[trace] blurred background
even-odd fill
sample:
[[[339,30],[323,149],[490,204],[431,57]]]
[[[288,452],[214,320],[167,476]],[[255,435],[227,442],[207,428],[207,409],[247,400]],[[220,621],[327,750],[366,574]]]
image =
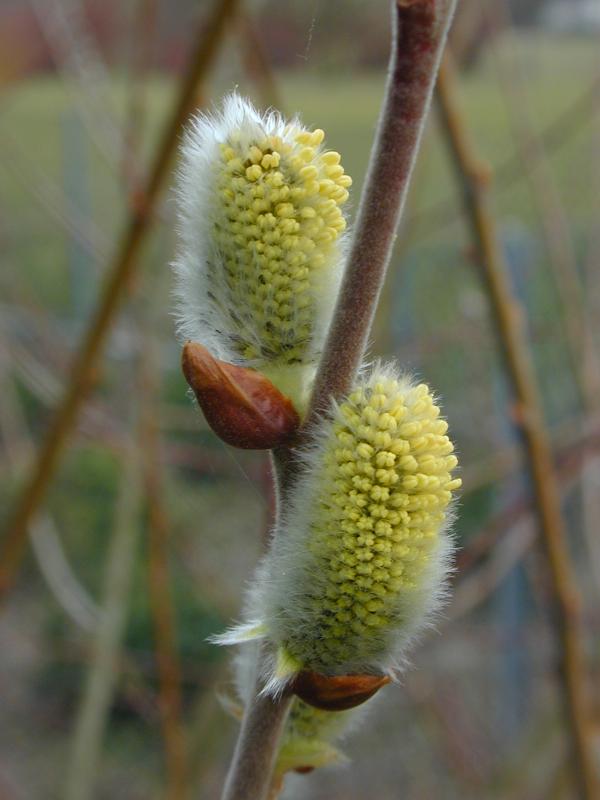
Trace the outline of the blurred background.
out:
[[[173,330],[170,262],[174,249],[174,211],[169,172],[143,232],[143,240],[90,393],[30,534],[27,554],[0,614],[0,799],[218,798],[238,727],[216,698],[230,690],[229,654],[205,641],[239,614],[242,592],[263,545],[272,509],[268,458],[264,454],[234,451],[217,440],[187,396]],[[236,87],[263,108],[272,104],[326,131],[327,145],[340,152],[353,181],[351,214],[356,209],[383,90],[390,35],[387,1],[337,0],[0,0],[0,515],[6,522],[34,461],[36,450],[69,381],[69,366],[92,315],[105,276],[119,258],[123,237],[144,206],[144,186],[195,50],[207,56],[193,88],[194,106],[209,106]],[[460,548],[452,600],[436,631],[418,648],[402,686],[385,690],[365,722],[345,743],[351,765],[289,779],[288,795],[307,799],[575,798],[565,716],[561,705],[552,595],[523,448],[514,428],[515,408],[457,185],[436,114],[432,113],[373,336],[371,353],[393,357],[439,392],[459,452],[464,483],[456,527]],[[493,168],[493,207],[514,293],[521,303],[557,471],[582,612],[592,746],[600,763],[600,538],[600,0],[462,0],[451,41],[465,116],[477,151]]]

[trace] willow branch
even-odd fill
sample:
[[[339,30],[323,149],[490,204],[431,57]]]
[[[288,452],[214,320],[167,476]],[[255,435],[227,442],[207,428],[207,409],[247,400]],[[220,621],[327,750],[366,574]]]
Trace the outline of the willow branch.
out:
[[[355,226],[355,231],[342,286],[316,379],[311,407],[306,424],[314,423],[332,396],[338,400],[348,391],[365,351],[375,311],[390,259],[400,215],[405,202],[425,123],[441,55],[455,4],[455,0],[401,0],[392,4],[393,41],[385,98]]]
[[[240,800],[248,798],[263,800],[268,796],[280,739],[293,697],[288,696],[275,700],[268,696],[257,694],[246,710],[239,735],[231,766],[222,795],[223,800]]]
[[[560,493],[551,451],[543,420],[541,404],[537,393],[532,362],[523,328],[523,312],[511,291],[503,256],[489,202],[489,177],[474,153],[465,122],[457,102],[456,90],[450,64],[446,62],[440,73],[437,98],[444,134],[462,191],[467,218],[477,250],[482,275],[493,313],[493,319],[516,401],[520,425],[534,488],[542,542],[549,569],[552,598],[552,620],[560,647],[559,675],[563,700],[570,729],[573,758],[572,762],[579,796],[591,800],[598,795],[586,701],[586,679],[579,616],[580,602],[566,541],[566,532],[560,504]]]
[[[194,53],[160,143],[150,172],[138,201],[133,208],[119,247],[73,365],[69,383],[61,404],[55,414],[23,491],[10,518],[0,552],[0,600],[6,594],[13,582],[24,553],[28,528],[44,499],[61,454],[76,423],[82,404],[91,387],[102,350],[124,292],[138,266],[140,253],[163,187],[168,177],[172,160],[178,144],[181,127],[195,108],[198,85],[204,78],[213,64],[229,18],[236,8],[239,0],[220,0]]]
[[[155,399],[159,390],[151,343],[146,335],[140,368],[140,395],[143,399],[140,426],[140,445],[143,462],[143,473],[148,511],[148,569],[150,602],[153,621],[156,659],[158,668],[160,709],[166,760],[167,782],[165,794],[167,800],[183,800],[187,795],[186,745],[183,726],[183,702],[181,686],[181,668],[177,648],[174,601],[172,595],[169,562],[170,524],[165,507],[164,482],[161,466],[160,432],[157,419]]]
[[[304,426],[295,445],[305,444],[311,426],[320,416],[332,397],[339,399],[348,391],[364,353],[377,303],[388,265],[400,215],[407,193],[429,107],[441,55],[456,0],[393,0],[392,7],[393,39],[386,93],[343,283],[317,376],[310,409]],[[264,800],[268,795],[279,739],[291,702],[289,696],[275,701],[261,694],[260,676],[256,683],[254,698],[248,703],[222,800]],[[278,486],[278,514],[280,514],[296,475],[292,449],[282,448],[273,454]],[[257,675],[262,671],[259,662]]]

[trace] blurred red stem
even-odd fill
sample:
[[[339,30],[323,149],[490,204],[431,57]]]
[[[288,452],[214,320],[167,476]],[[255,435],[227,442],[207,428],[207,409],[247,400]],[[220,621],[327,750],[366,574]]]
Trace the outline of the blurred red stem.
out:
[[[140,330],[143,351],[140,356],[138,386],[141,408],[139,439],[148,515],[148,560],[150,605],[154,628],[155,650],[159,681],[159,701],[166,758],[167,775],[166,800],[183,800],[187,795],[186,746],[182,718],[181,669],[177,650],[176,615],[172,594],[169,563],[170,524],[165,507],[163,464],[157,411],[160,388],[155,366],[151,337]],[[146,330],[152,330],[152,321],[140,316]]]

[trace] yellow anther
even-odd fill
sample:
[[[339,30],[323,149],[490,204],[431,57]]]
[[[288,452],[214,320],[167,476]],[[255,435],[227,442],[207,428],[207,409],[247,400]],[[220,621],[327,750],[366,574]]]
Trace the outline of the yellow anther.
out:
[[[227,169],[231,172],[240,172],[243,168],[243,164],[242,160],[238,157],[233,157],[235,158],[228,159],[227,165]]]
[[[306,181],[312,180],[318,177],[319,173],[318,169],[312,164],[301,168],[299,172],[299,176]]]
[[[299,156],[300,159],[305,162],[310,162],[315,156],[315,150],[311,147],[305,147],[300,151]]]
[[[259,179],[263,173],[261,168],[258,164],[254,164],[247,168],[245,172],[247,178],[251,181],[255,181]]]
[[[341,157],[339,153],[335,151],[327,151],[321,154],[321,158],[322,162],[326,165],[336,165],[340,163]]]
[[[254,145],[253,145],[249,148],[248,155],[249,159],[251,160],[254,165],[260,163],[263,157],[263,151]]]
[[[331,165],[325,167],[325,173],[329,179],[335,180],[340,177],[344,174],[344,168],[340,165]]]

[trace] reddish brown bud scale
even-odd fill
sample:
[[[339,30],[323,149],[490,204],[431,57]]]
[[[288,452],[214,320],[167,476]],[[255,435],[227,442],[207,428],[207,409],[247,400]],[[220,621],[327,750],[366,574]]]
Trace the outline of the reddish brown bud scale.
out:
[[[291,439],[299,427],[300,419],[290,399],[285,396],[263,375],[258,371],[230,364],[214,358],[204,346],[194,342],[188,342],[183,346],[182,359],[182,370],[189,385],[192,389],[210,427],[226,443],[242,449],[271,449],[283,445]]]
[[[383,686],[389,683],[391,679],[387,676],[379,675],[359,675],[327,676],[312,671],[304,670],[295,677],[290,687],[294,694],[306,703],[320,710],[333,711],[341,711],[350,709],[360,705],[368,700]]]

